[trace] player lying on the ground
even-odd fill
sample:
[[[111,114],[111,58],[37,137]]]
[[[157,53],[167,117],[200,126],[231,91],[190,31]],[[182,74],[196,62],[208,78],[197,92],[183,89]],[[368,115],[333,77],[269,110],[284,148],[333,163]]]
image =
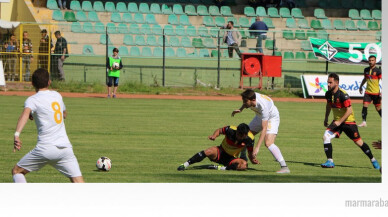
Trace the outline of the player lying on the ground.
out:
[[[372,164],[375,169],[380,169],[380,165],[374,157],[369,147],[361,138],[356,124],[353,110],[352,110],[350,98],[349,96],[343,89],[339,88],[339,77],[336,73],[331,73],[328,77],[327,84],[328,82],[328,90],[325,95],[326,100],[327,100],[325,117],[324,122],[324,126],[327,128],[323,136],[324,150],[327,157],[327,161],[320,165],[324,168],[332,168],[335,166],[333,161],[332,154],[332,147],[331,140],[334,138],[338,138],[343,131],[351,139],[353,140],[356,145],[360,147],[363,152],[368,156]],[[333,117],[334,119],[330,125],[328,125],[328,117],[332,109],[333,113]]]
[[[183,164],[178,167],[179,171],[185,170],[189,165],[202,161],[204,158],[208,157],[212,161],[223,165],[226,167],[218,166],[214,169],[223,170],[247,170],[247,161],[237,158],[243,148],[247,147],[248,151],[248,155],[250,160],[253,164],[259,164],[258,160],[252,155],[253,146],[254,142],[254,138],[253,134],[249,131],[249,127],[246,123],[241,123],[238,127],[234,126],[227,126],[218,129],[211,135],[207,138],[214,141],[220,134],[226,135],[220,146],[214,146],[207,149],[196,154]]]

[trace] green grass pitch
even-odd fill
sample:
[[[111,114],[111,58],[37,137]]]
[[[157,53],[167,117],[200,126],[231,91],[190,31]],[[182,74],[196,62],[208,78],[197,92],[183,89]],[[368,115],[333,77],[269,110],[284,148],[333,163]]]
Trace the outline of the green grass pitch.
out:
[[[249,165],[249,171],[218,171],[203,169],[203,166],[212,164],[208,159],[190,166],[185,172],[177,171],[177,167],[194,154],[211,146],[219,145],[224,137],[219,137],[215,142],[208,140],[207,136],[213,133],[216,128],[232,124],[236,125],[242,122],[249,123],[254,116],[252,111],[246,110],[232,118],[230,114],[242,104],[238,101],[201,101],[179,100],[134,99],[71,98],[64,98],[68,113],[68,117],[65,122],[68,135],[73,146],[86,182],[105,183],[175,183],[179,182],[200,183],[218,182],[225,183],[255,182],[286,183],[331,182],[381,182],[381,174],[373,168],[369,160],[361,150],[343,134],[341,138],[333,141],[333,155],[336,165],[335,169],[324,169],[319,166],[326,160],[323,149],[322,136],[324,132],[323,122],[325,103],[274,102],[280,111],[281,120],[279,132],[276,143],[280,148],[291,170],[291,174],[276,174],[275,172],[279,167],[268,150],[263,145],[258,155],[261,165]],[[37,133],[34,122],[28,122],[21,135],[23,146],[20,152],[13,153],[13,134],[26,97],[10,96],[0,96],[1,129],[0,134],[0,183],[12,182],[11,170],[17,161],[35,146]],[[381,119],[371,105],[368,115],[368,127],[359,129],[362,138],[370,146],[375,157],[381,162],[381,151],[373,149],[372,142],[381,139]],[[26,177],[28,182],[43,183],[58,183],[70,181],[50,166],[46,166],[38,172],[29,173]],[[100,156],[106,156],[112,159],[112,170],[108,172],[100,172],[96,170],[95,163]],[[357,121],[361,119],[361,104],[353,104]]]

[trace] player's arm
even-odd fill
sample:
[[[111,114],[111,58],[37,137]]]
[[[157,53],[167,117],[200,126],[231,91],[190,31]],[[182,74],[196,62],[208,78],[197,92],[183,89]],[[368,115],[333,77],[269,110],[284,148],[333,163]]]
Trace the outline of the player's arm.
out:
[[[66,119],[67,115],[67,111],[65,109],[63,112],[63,118]]]
[[[253,156],[256,157],[259,151],[260,147],[264,140],[266,135],[268,123],[268,120],[262,120],[262,129],[257,145],[254,147],[253,152]]]
[[[359,91],[361,95],[362,93],[363,87],[362,89],[363,86],[366,82],[366,78],[364,77],[360,85]]]
[[[214,140],[213,141],[221,134],[223,134],[223,129],[225,128],[218,128],[220,129],[216,129],[212,135],[208,136],[209,141],[210,140]]]
[[[240,113],[246,108],[245,104],[241,104],[243,105],[238,109],[233,111],[231,115],[233,117],[236,113]]]
[[[331,111],[331,107],[329,103],[326,104],[326,109],[324,122],[324,126],[327,127],[328,125],[328,116],[329,116]]]
[[[20,134],[23,129],[29,118],[31,113],[31,109],[27,107],[25,107],[18,120],[14,137],[14,148],[13,152],[15,152],[17,150],[19,151],[21,147],[22,143],[22,142],[19,137],[20,137]]]
[[[340,120],[336,121],[335,122],[336,125],[338,126],[344,122],[352,113],[353,111],[351,106],[347,107],[346,106],[346,111],[344,115],[342,116]]]
[[[251,163],[254,164],[260,164],[260,163],[254,155],[253,157],[253,150],[252,149],[248,149],[248,157]]]

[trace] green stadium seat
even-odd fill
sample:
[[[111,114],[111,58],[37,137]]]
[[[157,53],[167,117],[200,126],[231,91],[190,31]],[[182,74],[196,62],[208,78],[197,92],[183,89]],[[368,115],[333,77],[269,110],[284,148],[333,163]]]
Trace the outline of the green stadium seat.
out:
[[[96,33],[105,33],[106,29],[105,31],[105,25],[103,23],[99,22],[96,23],[94,28]]]
[[[121,13],[127,13],[128,11],[126,3],[122,2],[118,2],[116,6],[116,10]]]
[[[141,55],[145,57],[151,57],[152,55],[152,51],[150,47],[144,47],[143,46]]]
[[[198,29],[198,35],[202,37],[210,37],[209,33],[207,28],[203,26],[199,26]]]
[[[133,13],[138,13],[139,11],[138,12],[138,7],[136,3],[132,2],[128,3],[128,12]]]
[[[287,8],[282,7],[281,9],[280,7],[279,13],[282,18],[290,18],[292,17],[290,13],[290,10]]]
[[[280,14],[279,16],[277,8],[271,7],[269,8],[268,9],[268,15],[269,17],[280,18]]]
[[[212,38],[205,38],[203,41],[204,46],[208,48],[215,48],[217,47]]]
[[[105,5],[105,11],[110,12],[115,12],[116,10],[115,6],[113,2],[106,2]]]
[[[313,30],[307,30],[306,34],[307,38],[312,37],[313,38],[317,38],[317,33]]]
[[[150,7],[150,12],[154,14],[162,14],[160,7],[160,5],[156,3],[152,3]]]
[[[265,41],[265,48],[271,50],[275,49],[276,51],[277,49],[277,47],[274,48],[273,45],[273,40],[268,39],[266,40]]]
[[[104,12],[105,10],[103,3],[100,1],[96,1],[93,3],[93,7],[94,11],[99,12]]]
[[[150,24],[158,24],[155,18],[155,15],[153,14],[147,14],[145,18],[145,23]]]
[[[363,20],[371,20],[373,19],[369,10],[365,9],[363,9],[360,11],[360,15]]]
[[[304,17],[300,8],[292,8],[291,13],[291,15],[295,18],[303,19],[306,17]]]
[[[140,56],[140,51],[139,47],[136,47],[134,46],[130,48],[130,50],[129,55],[132,56],[138,56],[136,57]]]
[[[172,8],[165,4],[163,4],[161,8],[162,12],[162,14],[173,14]]]
[[[231,8],[228,6],[221,6],[221,15],[224,16],[230,17],[233,16],[232,11],[231,13]]]
[[[308,23],[307,19],[300,19],[299,18],[298,23],[299,28],[306,29],[310,29],[309,23]]]
[[[321,23],[323,28],[324,29],[328,30],[332,30],[333,28],[331,22],[331,20],[329,19],[323,19]]]
[[[212,27],[216,26],[214,21],[213,18],[214,17],[208,16],[204,16],[203,19],[203,23],[205,26],[209,26]]]
[[[128,27],[127,25],[123,23],[119,23],[117,29],[118,33],[123,34],[128,34],[129,32]]]
[[[248,18],[244,17],[240,17],[239,19],[239,23],[240,27],[245,28],[247,28],[251,26],[251,24],[249,22]]]
[[[174,57],[175,55],[175,50],[173,48],[169,47],[165,49],[165,56],[168,57]]]
[[[100,22],[100,20],[96,12],[95,11],[92,11],[88,12],[88,20],[91,22]]]
[[[119,49],[120,56],[129,56],[128,48],[125,46],[121,46],[117,49]]]
[[[215,23],[217,27],[222,27],[226,25],[225,18],[220,16],[219,17],[215,17]]]
[[[207,7],[204,5],[198,5],[197,8],[197,12],[199,16],[208,16],[209,14]]]
[[[173,26],[168,24],[169,25],[165,25],[164,27],[164,31],[165,35],[169,35],[170,36],[175,35],[175,32]]]
[[[306,34],[304,30],[296,30],[295,33],[295,39],[301,40],[305,40],[307,39]]]
[[[73,11],[66,11],[64,15],[64,19],[68,22],[76,22],[77,20]]]
[[[150,10],[149,5],[146,3],[143,2],[139,4],[139,9],[138,7],[139,13],[145,14],[147,14],[151,13]]]
[[[169,46],[176,47],[182,46],[180,44],[180,41],[178,37],[174,36],[172,36],[171,38],[170,36],[169,45]]]
[[[354,20],[346,20],[345,24],[345,28],[349,31],[356,31],[358,30],[354,22],[352,21]]]
[[[218,51],[219,50],[211,50],[211,57],[218,57],[218,53],[219,55]]]
[[[244,8],[244,14],[248,17],[255,17],[257,16],[253,7],[248,6]]]
[[[114,34],[118,33],[117,30],[116,25],[113,23],[107,23],[107,30],[108,34]]]
[[[188,26],[186,29],[186,34],[189,36],[193,37],[197,36],[197,31],[195,26]]]
[[[162,35],[163,33],[162,27],[158,24],[154,25],[153,24],[152,30],[151,30],[154,35]]]
[[[148,24],[143,24],[140,29],[140,32],[145,35],[151,35],[152,33],[151,29],[152,29],[150,25]]]
[[[112,46],[108,46],[108,56],[112,56],[113,54],[113,49],[116,47]]]
[[[189,37],[185,36],[186,37],[182,37],[181,40],[181,46],[186,47],[192,47],[192,43]]]
[[[83,25],[83,31],[86,33],[95,33],[93,26],[93,24],[89,22],[84,22]]]
[[[275,51],[275,55],[273,56],[282,56],[282,52],[280,51]],[[254,50],[252,50],[256,52],[258,51]]]
[[[82,4],[82,10],[85,11],[89,11],[87,12],[92,11],[93,11],[93,7],[90,1],[83,1]]]
[[[286,23],[286,27],[289,28],[297,28],[297,26],[295,20],[292,18],[287,18]]]
[[[339,30],[346,30],[346,29],[342,21],[343,20],[337,19],[336,18],[333,22],[334,29]]]
[[[375,36],[376,40],[381,41],[381,35],[382,35],[381,31],[377,31],[379,32],[376,32],[376,38]]]
[[[185,14],[183,10],[182,5],[178,4],[174,4],[173,7],[173,13],[177,15],[180,15]]]
[[[317,33],[317,38],[324,39],[328,40],[327,39],[329,38],[329,34],[325,31],[327,30],[318,30]]]
[[[303,52],[296,52],[295,59],[299,59],[304,60],[306,59],[306,54]]]
[[[102,44],[106,45],[106,34],[101,34],[100,37],[100,44]],[[108,45],[111,45],[112,43],[109,37],[108,38]]]
[[[315,56],[314,52],[308,52],[308,56],[307,59],[312,60],[316,60],[319,58]]]
[[[125,35],[123,41],[124,44],[127,45],[135,45],[133,38],[133,36],[131,35]]]
[[[286,59],[294,59],[294,53],[290,51],[286,51],[285,53],[284,51],[284,54],[283,58]]]
[[[263,17],[263,21],[267,26],[269,28],[275,28],[274,24],[273,23],[271,18],[265,17],[264,19]]]
[[[177,15],[173,14],[170,14],[168,17],[168,23],[172,25],[178,25],[179,23],[179,21]]]
[[[83,48],[82,54],[85,55],[94,55],[94,51],[92,46],[90,45],[84,45]]]
[[[139,13],[135,13],[134,16],[134,22],[140,24],[146,23],[145,22],[143,14]]]
[[[365,21],[363,20],[358,20],[357,23],[357,28],[362,31],[368,31],[369,30]]]
[[[176,35],[181,36],[187,35],[186,34],[185,27],[181,25],[177,26],[176,25],[175,31]]]
[[[199,52],[199,57],[210,57],[209,52],[209,50],[207,49],[200,49]]]
[[[71,31],[76,33],[80,33],[84,31],[83,30],[81,24],[82,23],[77,22],[73,22],[71,25]]]
[[[191,53],[187,53],[187,57],[193,57],[191,58],[195,57],[194,58],[197,57],[198,57],[198,53],[197,50],[193,50],[193,52]]]
[[[186,5],[185,8],[185,13],[190,16],[196,16],[197,14],[196,10],[194,5]]]
[[[132,24],[130,24],[129,29],[129,33],[135,35],[141,34],[139,25],[134,23]]]
[[[145,46],[146,44],[146,43],[145,39],[143,35],[136,35],[135,38],[135,45],[141,46]]]
[[[379,27],[377,22],[375,21],[369,21],[368,24],[368,29],[374,31],[380,30],[379,29]]]
[[[308,51],[312,51],[311,45],[309,40],[304,40],[306,41],[301,41],[301,49],[304,50]]]
[[[214,5],[210,5],[212,6],[209,6],[209,14],[212,16],[221,16],[221,15],[220,11],[218,7]]]
[[[78,1],[71,1],[70,4],[70,9],[74,11],[77,11],[82,10],[81,7],[80,2]]]
[[[242,40],[243,39],[246,39],[247,38],[246,31],[244,29],[240,29],[239,31],[241,35]]]
[[[372,18],[376,20],[381,20],[381,10],[372,10]]]
[[[116,12],[112,12],[111,15],[111,22],[119,23],[123,22],[122,21],[120,13]]]
[[[155,47],[153,50],[153,56],[156,57],[162,57],[163,55],[163,49],[160,47]]]
[[[314,11],[314,16],[318,19],[327,19],[326,14],[325,16],[325,12],[324,10],[320,8],[316,8]]]
[[[133,21],[132,14],[130,13],[124,13],[122,18],[122,22],[128,23],[132,23]]]
[[[322,26],[320,21],[318,20],[311,20],[311,28],[316,29],[322,29]]]
[[[230,22],[231,20],[234,24],[235,29],[236,28],[240,27],[240,24],[239,24],[237,19],[234,17],[227,17],[226,19],[226,23]]]
[[[193,38],[192,41],[192,46],[196,48],[203,48],[204,46],[201,38]]]
[[[157,41],[158,45],[159,46],[163,46],[163,36],[160,36],[158,39],[158,43]],[[165,46],[170,46],[168,44],[167,37],[165,38],[166,40]]]
[[[256,8],[256,16],[263,17],[267,17],[268,16],[264,7],[260,6]]]
[[[360,20],[361,18],[359,14],[359,11],[356,9],[350,9],[348,13],[348,16],[353,20]]]
[[[147,38],[146,44],[149,46],[158,46],[156,36],[152,35],[148,35]]]
[[[187,15],[184,14],[180,16],[179,19],[179,23],[182,25],[188,26],[191,25],[189,18]]]
[[[293,31],[291,30],[285,29],[287,30],[283,30],[282,32],[283,38],[287,39],[288,40],[294,40],[295,38]]]
[[[58,10],[59,8],[57,2],[57,0],[48,0],[46,6],[48,9],[54,10]]]
[[[62,11],[58,10],[54,10],[52,13],[52,19],[58,21],[65,21],[65,19],[64,19]]]

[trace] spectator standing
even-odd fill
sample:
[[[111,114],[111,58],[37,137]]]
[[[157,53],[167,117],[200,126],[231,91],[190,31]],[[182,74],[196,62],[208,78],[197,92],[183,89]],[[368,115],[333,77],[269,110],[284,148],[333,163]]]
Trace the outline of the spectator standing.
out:
[[[16,72],[17,58],[18,54],[16,52],[20,51],[19,50],[19,46],[18,42],[14,33],[13,32],[10,36],[9,40],[4,44],[5,51],[9,53],[11,53],[6,55],[7,61],[6,59],[6,63],[8,70],[8,76],[7,80],[10,81],[15,81],[16,77]]]
[[[32,43],[31,39],[28,38],[28,32],[26,31],[23,32],[22,47],[22,65],[24,73],[24,81],[29,81],[30,79],[30,67],[32,60],[33,62],[33,57],[32,53],[33,53],[32,47]]]
[[[107,70],[108,72],[108,76],[107,87],[108,93],[107,98],[110,98],[110,96],[112,84],[112,82],[114,86],[112,96],[114,98],[116,98],[116,94],[118,86],[120,74],[120,69],[124,68],[123,67],[122,61],[120,57],[119,55],[118,57],[119,50],[116,48],[113,49],[113,54],[112,56],[107,58],[106,65]]]
[[[61,10],[62,9],[63,10],[67,9],[66,5],[67,1],[68,0],[58,0],[58,4]]]
[[[256,20],[257,21],[253,23],[249,29],[250,30],[257,30],[253,32],[250,32],[252,36],[253,35],[257,37],[257,39],[256,50],[261,53],[263,53],[262,45],[262,41],[266,39],[267,38],[267,34],[268,28],[266,24],[262,21],[261,22],[259,17],[257,17]]]
[[[55,46],[54,53],[56,55],[55,58],[56,58],[58,62],[59,80],[64,81],[65,79],[64,71],[63,66],[64,62],[66,57],[68,57],[68,53],[67,42],[65,38],[61,36],[61,35],[60,31],[56,31],[55,34],[55,36],[57,39]]]
[[[226,29],[230,29],[227,31],[225,31],[225,33],[223,37],[223,41],[228,44],[228,49],[229,57],[232,58],[233,56],[233,51],[234,49],[240,58],[241,58],[241,53],[239,49],[239,44],[240,46],[242,36],[241,35],[239,31],[234,31],[234,23],[233,21],[229,21],[227,25],[224,27],[222,28]]]
[[[50,52],[50,48],[54,47],[53,46],[52,41],[49,37],[46,29],[44,29],[41,31],[42,37],[40,41],[39,50],[38,64],[38,68],[43,68],[47,70],[48,70],[48,63]]]

